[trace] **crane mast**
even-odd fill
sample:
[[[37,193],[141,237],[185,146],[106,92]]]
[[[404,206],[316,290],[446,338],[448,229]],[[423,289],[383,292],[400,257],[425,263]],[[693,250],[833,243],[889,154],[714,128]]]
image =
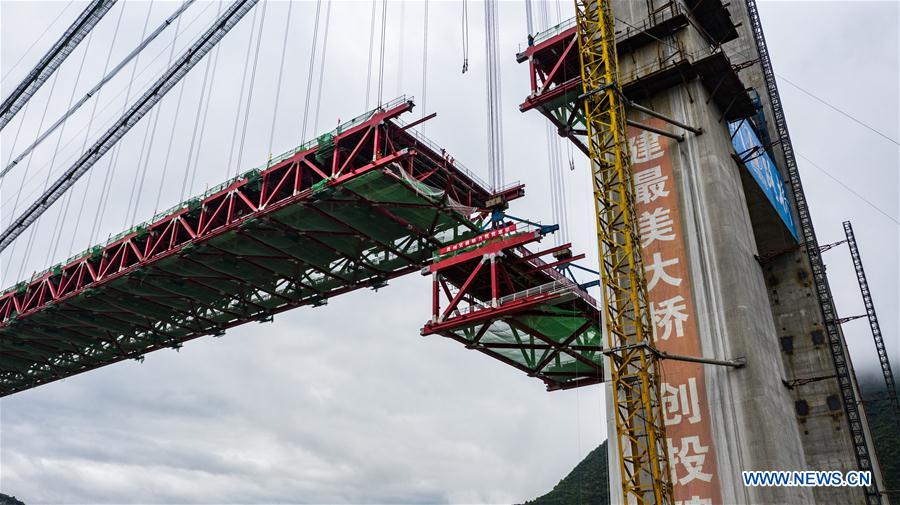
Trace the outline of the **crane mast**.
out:
[[[609,0],[575,0],[577,31],[583,88],[583,101],[591,167],[599,249],[601,284],[615,414],[618,460],[624,504],[672,504],[674,500],[670,474],[658,369],[660,360],[653,346],[653,333],[636,216],[630,153],[627,142],[625,108],[619,87],[614,21]]]

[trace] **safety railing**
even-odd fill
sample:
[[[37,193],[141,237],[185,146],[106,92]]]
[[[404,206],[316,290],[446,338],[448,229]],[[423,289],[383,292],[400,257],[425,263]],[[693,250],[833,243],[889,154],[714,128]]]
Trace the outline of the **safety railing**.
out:
[[[575,25],[576,19],[575,17],[565,20],[554,26],[537,33],[534,37],[534,44],[537,44],[545,40],[547,40],[567,30]]]
[[[497,300],[501,306],[508,303],[523,299],[545,294],[553,294],[568,291],[575,287],[574,283],[568,279],[562,278],[534,287],[501,297]]]
[[[514,293],[498,298],[498,306],[502,306],[509,303],[541,295],[549,295],[567,292],[579,288],[573,282],[564,278],[561,280],[557,280]],[[483,310],[492,308],[490,301],[473,303],[464,307],[458,307],[454,310],[460,316]]]

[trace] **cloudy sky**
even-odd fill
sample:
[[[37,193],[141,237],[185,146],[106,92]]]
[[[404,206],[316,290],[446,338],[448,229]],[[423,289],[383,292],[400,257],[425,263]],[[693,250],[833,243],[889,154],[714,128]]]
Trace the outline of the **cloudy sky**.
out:
[[[299,309],[276,317],[274,323],[245,325],[222,337],[193,340],[178,352],[167,350],[9,397],[0,402],[0,490],[34,503],[508,503],[542,494],[606,436],[600,387],[547,394],[541,384],[452,342],[417,335],[428,315],[427,279],[411,275],[378,292],[362,291],[333,299],[327,307]],[[469,72],[463,74],[463,2],[429,3],[427,85],[423,87],[424,2],[388,2],[383,68],[379,63],[381,6],[378,2],[370,95],[366,96],[372,2],[324,2],[320,5],[318,55],[309,79],[316,2],[272,2],[248,15],[202,63],[123,140],[112,172],[106,158],[28,232],[0,257],[0,285],[7,286],[234,174],[300,143],[305,110],[309,136],[356,115],[377,102],[407,93],[438,115],[424,131],[470,168],[487,178],[483,4],[468,1]],[[900,362],[898,339],[898,97],[900,4],[896,2],[761,2],[760,8],[820,242],[841,240],[843,219],[853,222],[894,366]],[[5,163],[103,76],[106,59],[113,65],[177,7],[177,3],[129,1],[114,8],[0,137],[0,159]],[[46,144],[0,185],[0,222],[3,226],[90,142],[120,114],[128,96],[135,97],[168,65],[174,30],[168,30],[143,53],[134,72],[128,67]],[[515,206],[516,213],[550,222],[545,121],[539,115],[518,113],[517,105],[529,90],[525,68],[513,60],[527,33],[523,2],[500,4],[500,44],[506,175],[527,184],[530,197]],[[84,6],[77,2],[17,2],[0,0],[0,69],[4,97]],[[571,152],[576,170],[566,173],[570,240],[594,258],[584,158]],[[841,316],[863,311],[846,248],[826,253],[829,273]],[[176,55],[215,17],[220,4],[196,2],[182,18],[174,45]],[[870,372],[877,365],[867,324],[861,319],[844,327],[857,369]],[[572,7],[566,1],[535,7],[536,26],[570,17]],[[287,28],[279,107],[274,103]],[[883,137],[842,114],[835,107],[890,138]],[[100,196],[106,178],[113,189],[105,199]],[[186,178],[189,157],[197,175]]]

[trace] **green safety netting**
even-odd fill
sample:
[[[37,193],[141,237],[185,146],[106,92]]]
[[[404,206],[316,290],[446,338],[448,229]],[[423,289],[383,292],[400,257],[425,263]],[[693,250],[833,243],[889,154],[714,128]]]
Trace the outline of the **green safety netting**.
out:
[[[535,348],[548,344],[536,334],[546,337],[557,343],[565,341],[588,322],[587,318],[578,312],[555,305],[544,304],[529,309],[527,313],[507,315],[500,319],[494,319],[487,322],[481,322],[445,331],[468,342],[473,342],[485,324],[489,324],[487,331],[481,336],[479,343],[492,352],[518,363],[539,377],[546,373],[568,373],[572,376],[560,376],[543,375],[547,380],[560,383],[576,380],[580,377],[602,377],[602,335],[598,321],[594,320],[587,328],[581,331],[575,339],[542,368],[537,368],[551,352],[552,348]],[[578,354],[596,366],[575,359],[572,354]],[[580,348],[575,351],[572,346]]]
[[[380,287],[388,278],[417,269],[429,261],[435,248],[476,235],[479,224],[471,221],[472,210],[445,198],[442,192],[402,175],[402,171],[383,172],[376,169],[335,187],[320,186],[309,199],[279,209],[267,216],[247,220],[238,232],[230,231],[198,244],[188,244],[178,253],[86,290],[74,297],[23,318],[13,318],[0,332],[0,352],[0,365],[0,391],[11,391],[129,357],[136,357],[160,347],[179,347],[184,340],[205,334],[221,334],[226,327],[248,321],[268,319],[276,311],[298,305],[323,303],[329,295],[357,287]],[[359,199],[364,198],[424,231],[435,227],[432,237],[419,236]]]

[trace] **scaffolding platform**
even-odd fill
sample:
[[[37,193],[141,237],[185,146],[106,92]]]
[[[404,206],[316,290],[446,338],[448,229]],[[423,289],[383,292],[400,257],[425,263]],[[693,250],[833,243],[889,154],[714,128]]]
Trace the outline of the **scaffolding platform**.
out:
[[[270,321],[274,314],[302,305],[321,306],[330,298],[363,287],[381,288],[389,279],[422,269],[440,248],[478,234],[488,202],[522,196],[521,184],[496,193],[446,153],[397,117],[413,108],[413,101],[403,98],[369,112],[250,171],[224,183],[23,282],[0,294],[0,397],[125,359],[141,359],[148,352],[164,348],[179,348],[185,341],[205,335],[220,335],[231,327],[251,321]]]
[[[545,231],[538,226],[507,223],[482,234],[440,250],[433,263],[422,273],[432,276],[433,315],[421,330],[423,335],[437,334],[452,339],[542,380],[550,391],[603,382],[603,347],[599,312],[596,301],[578,284],[554,268],[582,258],[584,255],[571,256],[568,244],[533,253],[526,246],[541,241]],[[554,260],[548,263],[541,258],[552,254]]]
[[[571,19],[535,37],[533,45],[517,55],[518,63],[528,62],[531,91],[519,107],[521,112],[536,109],[549,119],[561,135],[569,137],[583,152],[587,153],[582,107],[579,97],[583,93],[575,23]],[[700,79],[713,101],[722,113],[721,121],[733,121],[754,115],[757,108],[729,59],[721,49],[701,54],[692,54],[674,45],[670,54],[660,54],[652,64],[640,67],[631,67],[623,63],[620,73],[622,91],[628,99],[637,101],[692,79]],[[687,13],[676,5],[659,13],[658,19],[642,27],[628,27],[617,35],[617,49],[624,54],[679,30],[688,24]],[[714,2],[699,2],[694,13],[702,11],[713,32],[726,39],[731,36],[725,28],[732,25],[729,16],[722,17]]]

